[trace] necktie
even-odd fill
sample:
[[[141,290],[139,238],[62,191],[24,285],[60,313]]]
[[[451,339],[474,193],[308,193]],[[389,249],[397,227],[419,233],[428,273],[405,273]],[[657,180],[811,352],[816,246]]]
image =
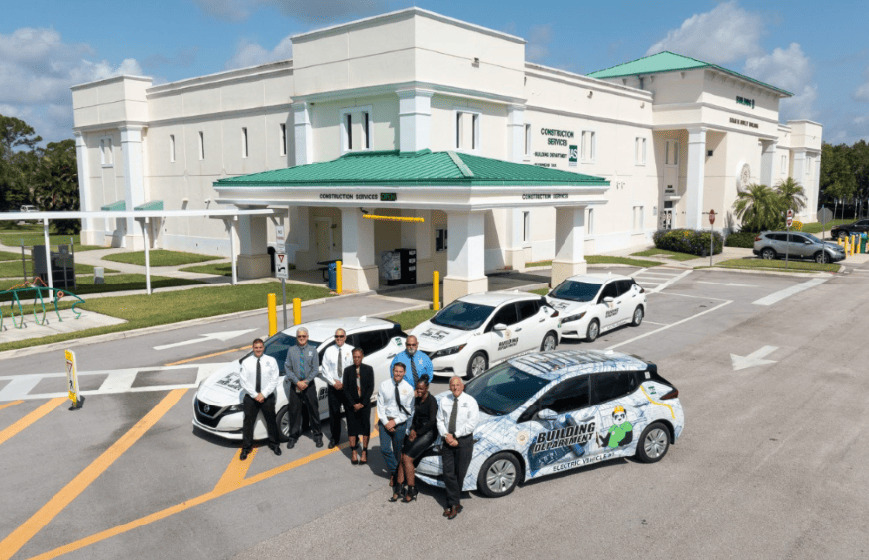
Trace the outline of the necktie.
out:
[[[305,374],[304,370],[305,368],[304,353],[304,349],[300,347],[300,376],[304,381]]]
[[[411,357],[410,362],[412,374],[414,381],[414,388],[419,381],[419,377],[417,371],[416,364],[413,359],[413,357]]]
[[[337,377],[338,381],[340,381],[342,376],[343,371],[342,364],[342,348],[340,347],[338,348],[337,369]]]
[[[449,420],[448,427],[448,433],[453,434],[455,438],[458,407],[458,400],[455,396]]]
[[[258,357],[256,367],[256,385],[255,389],[257,393],[261,393],[261,368],[260,359]]]
[[[406,408],[402,405],[401,400],[399,389],[399,383],[396,383],[394,387],[395,393],[395,397],[397,405],[402,412],[409,415],[409,413]]]

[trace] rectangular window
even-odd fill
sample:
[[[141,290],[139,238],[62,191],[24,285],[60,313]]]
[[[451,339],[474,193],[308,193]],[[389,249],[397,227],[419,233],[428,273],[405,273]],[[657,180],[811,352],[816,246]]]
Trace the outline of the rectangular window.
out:
[[[526,156],[531,156],[531,124],[525,124],[524,154]]]
[[[105,139],[100,139],[100,161],[101,165],[106,165],[106,143]]]
[[[241,131],[242,133],[241,144],[242,152],[242,158],[247,158],[249,154],[248,149],[248,130],[246,127],[242,127]]]
[[[531,225],[530,220],[530,211],[523,211],[523,243],[530,243],[530,229]]]
[[[594,162],[596,155],[596,135],[594,131],[584,130],[581,137],[581,157],[583,162]]]
[[[638,165],[646,165],[646,138],[637,137],[635,140],[635,163]]]
[[[287,156],[287,131],[285,123],[280,123],[280,156]]]
[[[456,111],[456,142],[455,149],[462,150],[476,151],[480,145],[480,114],[475,112],[467,111]]]
[[[479,114],[472,114],[472,128],[471,147],[472,151],[477,149],[477,135],[479,127]]]
[[[341,124],[341,151],[344,152],[367,150],[371,149],[373,145],[372,128],[373,124],[372,111],[372,106],[362,106],[358,107],[348,107],[341,110],[340,122]]]
[[[447,229],[443,228],[439,228],[435,230],[436,246],[436,252],[442,252],[447,250]]]
[[[665,145],[665,165],[676,166],[679,164],[679,145],[678,141],[674,140],[666,140]]]
[[[463,114],[460,112],[456,112],[456,136],[455,149],[461,149],[462,145],[463,127],[462,128]]]
[[[363,143],[365,149],[370,149],[370,116],[368,111],[362,113],[362,123]]]
[[[588,212],[587,225],[587,235],[593,235],[594,231],[594,209],[589,208]]]
[[[348,113],[345,116],[345,143],[347,151],[352,151],[353,149],[352,119],[352,114]]]
[[[199,160],[204,160],[205,156],[204,135],[203,131],[198,131]]]
[[[781,174],[786,174],[787,172],[787,156],[782,154],[781,159],[781,171],[780,169]]]
[[[101,165],[105,167],[111,167],[113,164],[113,158],[112,137],[104,137],[100,139],[100,157]]]
[[[635,232],[639,232],[643,230],[644,226],[644,206],[633,206],[633,229]]]
[[[176,152],[175,135],[169,135],[169,162],[176,162]]]

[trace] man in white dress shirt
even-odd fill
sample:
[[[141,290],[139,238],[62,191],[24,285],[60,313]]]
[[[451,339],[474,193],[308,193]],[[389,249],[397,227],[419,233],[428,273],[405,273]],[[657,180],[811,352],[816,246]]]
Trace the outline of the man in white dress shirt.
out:
[[[392,367],[392,377],[383,381],[379,387],[377,399],[377,412],[379,420],[379,429],[380,447],[390,475],[390,486],[396,484],[395,477],[402,451],[408,420],[412,416],[414,405],[414,388],[403,380],[406,372],[405,364],[396,362]]]
[[[447,502],[443,515],[449,519],[454,519],[463,509],[460,502],[462,487],[473,453],[473,432],[478,422],[479,409],[476,399],[464,392],[464,383],[460,377],[452,377],[449,386],[452,396],[447,395],[440,399],[437,417],[437,427],[445,442],[442,446],[442,463]]]
[[[242,434],[242,447],[239,459],[245,461],[252,448],[254,426],[258,413],[262,412],[267,427],[269,446],[277,456],[282,454],[279,444],[275,412],[276,395],[275,391],[279,381],[279,371],[277,361],[272,357],[264,354],[264,341],[258,337],[252,344],[253,353],[240,361],[239,377],[241,386],[244,393],[242,406],[244,415]]]
[[[341,416],[341,408],[345,401],[342,381],[344,369],[353,363],[352,356],[353,346],[346,344],[346,332],[340,328],[335,331],[335,344],[328,347],[323,355],[321,378],[327,383],[330,431],[331,433],[328,448],[331,449],[337,446],[340,440],[342,431]]]

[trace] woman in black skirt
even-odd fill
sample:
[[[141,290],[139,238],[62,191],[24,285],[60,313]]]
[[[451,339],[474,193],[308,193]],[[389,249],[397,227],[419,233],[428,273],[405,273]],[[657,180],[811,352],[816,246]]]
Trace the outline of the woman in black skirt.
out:
[[[416,499],[418,492],[415,486],[415,466],[424,451],[431,446],[437,434],[436,424],[437,406],[436,400],[429,392],[429,385],[428,378],[423,376],[416,385],[415,407],[411,426],[403,448],[403,453],[397,475],[397,481],[406,483],[402,488],[404,496],[403,502],[408,503]],[[392,501],[397,501],[398,497],[395,493]]]
[[[371,398],[374,390],[374,375],[373,368],[369,365],[362,363],[364,353],[361,348],[357,347],[352,351],[353,364],[344,369],[343,376],[343,386],[348,405],[346,416],[350,448],[352,449],[351,461],[354,465],[367,463],[367,452],[371,430],[370,419]],[[357,437],[362,440],[361,459],[357,454]]]

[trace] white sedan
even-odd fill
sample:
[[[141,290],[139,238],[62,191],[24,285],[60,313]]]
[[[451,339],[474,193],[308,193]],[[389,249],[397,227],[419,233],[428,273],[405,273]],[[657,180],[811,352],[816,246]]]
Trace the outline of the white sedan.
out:
[[[346,344],[362,348],[365,353],[364,362],[373,367],[375,374],[375,388],[387,377],[392,359],[404,350],[406,335],[398,324],[383,319],[360,317],[313,321],[289,328],[276,334],[265,341],[265,353],[277,360],[282,376],[276,391],[276,413],[280,440],[287,441],[289,434],[288,402],[283,386],[283,368],[289,347],[296,344],[295,332],[300,327],[306,327],[309,332],[309,343],[317,348],[321,363],[324,351],[334,343],[334,333],[339,328],[345,329],[347,336]],[[238,375],[239,362],[235,360],[216,371],[201,383],[193,400],[193,425],[207,432],[229,439],[240,440],[242,436],[243,410],[242,405],[243,393]],[[326,383],[318,377],[315,382],[317,388],[320,418],[328,417],[327,392]],[[267,431],[263,417],[258,415],[254,430],[254,439],[262,440],[267,438]]]
[[[584,339],[589,342],[594,341],[599,334],[626,324],[639,326],[645,316],[647,305],[645,290],[631,278],[626,276],[609,274],[605,275],[578,275],[569,278],[550,291],[545,298],[549,304],[560,312],[560,332],[563,337]]]
[[[413,329],[412,333],[419,340],[419,348],[432,359],[435,374],[448,376],[455,375],[473,377],[482,373],[491,365],[521,353],[537,350],[554,350],[559,341],[557,312],[539,295],[514,291],[510,292],[491,292],[467,295],[452,302],[441,310],[430,320],[422,323]]]

